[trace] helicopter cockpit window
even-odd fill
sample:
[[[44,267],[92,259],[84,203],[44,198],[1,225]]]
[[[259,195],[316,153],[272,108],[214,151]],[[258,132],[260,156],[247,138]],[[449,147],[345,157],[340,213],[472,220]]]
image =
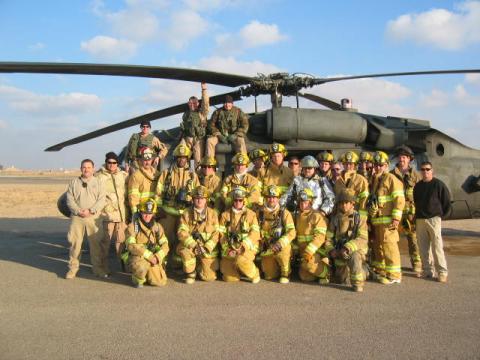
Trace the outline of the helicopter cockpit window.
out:
[[[436,147],[436,152],[438,156],[443,156],[445,152],[444,146],[442,144],[438,144]]]

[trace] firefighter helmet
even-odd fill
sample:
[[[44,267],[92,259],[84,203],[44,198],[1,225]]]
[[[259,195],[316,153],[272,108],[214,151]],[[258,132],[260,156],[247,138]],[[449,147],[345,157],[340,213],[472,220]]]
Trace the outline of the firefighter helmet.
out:
[[[300,191],[298,195],[299,200],[303,201],[312,200],[315,198],[315,194],[313,192],[310,188],[305,188]]]
[[[373,162],[373,157],[371,153],[366,151],[362,151],[360,154],[359,159],[362,162]]]
[[[326,151],[322,151],[324,152],[320,152],[317,156],[317,160],[320,161],[330,162],[330,163],[334,162],[334,158],[333,154],[330,153]]]
[[[345,188],[340,193],[337,200],[339,202],[356,202],[356,198],[355,191],[351,189]]]
[[[154,199],[153,198],[149,198],[139,203],[139,211],[142,213],[151,214],[155,214],[157,210],[157,205]]]
[[[262,158],[263,161],[266,161],[268,157],[266,152],[264,150],[260,149],[255,149],[249,153],[249,157],[253,160],[255,160],[259,158]]]
[[[217,163],[216,159],[212,157],[204,156],[200,162],[200,166],[209,166],[214,167],[218,164]]]
[[[245,153],[237,153],[232,159],[232,164],[237,165],[244,165],[248,166],[249,162],[250,164],[250,159],[249,159],[247,154]]]
[[[319,166],[318,162],[317,161],[313,156],[309,155],[306,156],[301,159],[301,167],[304,168],[318,168]]]
[[[280,197],[280,189],[275,185],[269,185],[264,189],[263,194],[264,197]]]
[[[248,192],[247,189],[241,186],[235,186],[230,192],[230,196],[233,200],[238,199],[243,199],[247,197],[248,196]]]
[[[270,155],[274,153],[281,153],[285,156],[287,156],[288,153],[284,145],[279,143],[274,142],[269,148],[269,153]]]
[[[359,157],[357,153],[352,151],[347,151],[347,152],[343,154],[340,158],[340,161],[343,163],[358,163],[359,159]]]
[[[190,158],[191,154],[191,151],[189,147],[183,144],[179,144],[175,149],[173,153],[174,157],[185,157]]]
[[[205,186],[199,185],[192,191],[192,197],[195,198],[208,198],[209,196],[209,192],[207,188]]]
[[[138,151],[138,158],[145,160],[149,160],[153,159],[154,155],[154,154],[153,150],[148,147],[147,147],[143,146],[145,147],[140,147]]]
[[[409,147],[405,145],[400,145],[396,150],[396,155],[397,157],[403,155],[410,157],[410,159],[412,159],[414,158],[414,154],[410,147]]]
[[[378,151],[374,153],[373,158],[375,164],[388,164],[389,162],[389,158],[387,154],[385,152],[381,151]]]

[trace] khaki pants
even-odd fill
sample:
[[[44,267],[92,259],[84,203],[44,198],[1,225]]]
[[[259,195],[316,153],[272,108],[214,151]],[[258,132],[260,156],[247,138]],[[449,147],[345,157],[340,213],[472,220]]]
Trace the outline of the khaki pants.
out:
[[[98,217],[91,216],[87,218],[82,218],[78,216],[72,216],[72,219],[67,237],[70,246],[69,257],[69,270],[75,273],[78,273],[81,256],[81,250],[85,233],[89,243],[90,255],[92,266],[92,270],[95,275],[102,276],[109,273],[108,262],[108,257],[109,243],[103,235],[103,221]]]
[[[306,261],[302,258],[299,270],[299,278],[303,281],[310,282],[308,281],[313,281],[319,278],[327,278],[329,273],[329,266],[322,260],[322,256],[316,252],[309,261]]]
[[[159,264],[153,265],[148,261],[142,257],[138,256],[132,256],[129,263],[132,273],[132,280],[134,284],[144,284],[146,281],[148,285],[157,286],[162,286],[166,285],[167,281],[167,277],[164,268],[163,264]]]
[[[124,247],[125,239],[125,233],[127,225],[122,222],[116,222],[104,221],[103,223],[105,240],[110,244],[114,241],[116,254],[118,258],[123,251],[125,246]]]
[[[429,276],[435,275],[433,271],[435,268],[436,275],[443,274],[447,275],[448,273],[447,264],[443,248],[443,240],[441,234],[441,217],[434,217],[429,219],[417,219],[416,221],[417,231],[424,275]]]
[[[405,235],[407,239],[410,258],[411,263],[414,270],[421,269],[421,260],[420,251],[417,239],[415,228],[410,230],[400,225],[399,232]]]
[[[290,244],[282,249],[279,253],[272,255],[266,255],[268,256],[261,255],[261,266],[264,276],[266,280],[272,280],[280,277],[288,277],[291,271],[290,264],[290,260],[292,252]]]
[[[202,256],[197,257],[192,249],[186,248],[182,244],[178,244],[177,249],[177,254],[180,256],[183,263],[183,270],[185,274],[191,274],[197,271],[201,279],[205,281],[213,281],[217,279],[216,272],[219,268],[218,258],[214,257],[206,257]]]
[[[198,166],[202,158],[204,151],[204,144],[205,140],[204,138],[200,139],[198,139],[191,137],[185,137],[185,138],[181,140],[192,150],[194,162],[194,169]]]
[[[159,221],[162,226],[164,230],[165,236],[167,237],[170,249],[176,249],[178,242],[177,236],[177,232],[179,217],[168,214],[165,214],[165,217],[161,218]],[[181,261],[175,251],[171,251],[169,255],[168,266],[172,268],[176,269],[181,267]]]
[[[207,138],[206,147],[207,145],[206,154],[206,155],[210,157],[215,157],[215,148],[219,141],[217,136],[211,136]],[[239,137],[237,136],[236,140],[232,143],[233,149],[235,153],[240,153],[238,152],[247,153],[246,145],[244,137]]]
[[[398,245],[399,237],[398,229],[391,229],[389,225],[374,225],[373,254],[373,260],[372,264],[376,273],[381,276],[385,276],[390,279],[401,279],[401,259]]]
[[[233,258],[222,257],[220,261],[220,270],[222,273],[222,277],[224,281],[229,282],[235,282],[240,280],[241,273],[247,277],[251,280],[259,276],[259,272],[258,268],[254,264],[255,257],[255,253],[251,251],[246,250],[243,254]]]
[[[350,274],[350,281],[351,285],[363,285],[366,279],[367,275],[365,266],[366,257],[358,251],[355,251],[348,260],[339,259],[335,259],[335,274],[336,280],[340,283],[345,283]]]

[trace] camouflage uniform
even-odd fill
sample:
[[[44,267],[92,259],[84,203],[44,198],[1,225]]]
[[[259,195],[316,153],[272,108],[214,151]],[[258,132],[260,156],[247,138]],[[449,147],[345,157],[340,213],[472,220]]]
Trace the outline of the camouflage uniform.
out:
[[[161,160],[167,155],[168,151],[167,147],[154,135],[150,133],[143,137],[140,133],[136,133],[131,136],[127,146],[126,162],[132,166],[136,169],[138,169],[139,165],[137,161],[137,156],[139,149],[143,147],[147,147],[153,150],[155,155]]]

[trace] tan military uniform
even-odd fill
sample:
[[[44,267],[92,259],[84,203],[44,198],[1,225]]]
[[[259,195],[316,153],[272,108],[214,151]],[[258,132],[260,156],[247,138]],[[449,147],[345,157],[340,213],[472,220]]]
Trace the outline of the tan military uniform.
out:
[[[177,235],[178,221],[180,217],[184,212],[187,204],[179,204],[177,198],[180,190],[185,189],[188,193],[186,199],[189,203],[192,197],[188,194],[200,184],[197,174],[189,171],[188,165],[183,168],[178,168],[175,163],[171,168],[163,171],[158,180],[158,184],[156,190],[156,197],[158,205],[161,207],[162,215],[160,221],[165,231],[166,235],[169,240],[171,248],[175,250],[178,242]],[[175,264],[180,259],[173,259]]]
[[[118,167],[116,173],[110,173],[107,169],[103,168],[96,173],[96,176],[102,181],[106,194],[106,204],[101,214],[103,221],[105,239],[110,243],[115,240],[115,247],[117,256],[119,256],[123,250],[125,239],[125,234],[127,217],[126,210],[126,183],[128,174],[119,168]]]
[[[260,237],[260,232],[256,214],[251,210],[244,206],[243,210],[238,211],[232,208],[222,213],[220,217],[220,223],[219,230],[220,234],[221,256],[220,268],[224,281],[231,282],[240,280],[240,275],[243,274],[251,280],[259,276],[259,269],[254,265],[255,255],[258,251],[258,245]],[[240,245],[243,252],[240,254],[235,254],[232,258],[231,250]],[[233,241],[234,237],[238,238],[239,243],[235,244]]]
[[[397,166],[390,172],[393,174],[403,183],[404,187],[405,205],[402,216],[402,222],[401,220],[399,231],[405,234],[407,238],[410,258],[414,271],[421,272],[422,266],[419,247],[416,234],[414,218],[415,216],[415,206],[413,196],[413,187],[421,180],[421,176],[413,168],[409,167],[408,171],[404,174]]]
[[[258,179],[246,172],[244,175],[240,177],[236,174],[229,175],[224,179],[221,190],[221,195],[224,203],[227,208],[231,206],[232,200],[228,195],[232,189],[237,186],[241,186],[248,190],[249,194],[247,198],[247,205],[250,207],[255,204],[261,205],[263,201],[261,194],[261,188]]]
[[[365,265],[366,255],[368,251],[368,231],[366,219],[358,214],[358,224],[355,229],[354,210],[347,213],[338,212],[331,220],[329,224],[324,248],[324,252],[328,254],[333,249],[341,250],[343,247],[348,249],[350,259],[335,258],[336,278],[341,283],[345,283],[348,277],[348,273],[350,273],[350,281],[352,285],[363,285],[367,276],[365,269]],[[346,243],[342,244],[343,240]]]
[[[154,135],[150,133],[143,137],[141,133],[134,133],[131,137],[127,146],[126,162],[132,166],[136,169],[140,168],[137,160],[138,150],[142,147],[147,147],[153,150],[155,155],[161,160],[167,155],[168,151],[167,147]]]
[[[265,170],[264,176],[262,178],[261,183],[264,188],[270,185],[276,185],[279,189],[281,194],[287,191],[293,181],[294,176],[292,170],[286,166],[282,166],[278,167],[270,163]]]
[[[183,134],[183,138],[188,147],[192,149],[194,162],[196,166],[200,162],[204,151],[204,141],[206,134],[207,122],[209,110],[209,97],[206,89],[202,89],[202,95],[201,104],[198,111],[191,111],[189,110],[184,113],[182,117],[182,122],[180,125]]]
[[[295,221],[295,225],[297,236],[295,241],[298,246],[298,253],[301,259],[299,271],[299,276],[302,281],[312,281],[318,278],[327,278],[329,269],[327,261],[321,260],[327,256],[319,251],[325,242],[325,237],[327,230],[327,223],[325,218],[318,212],[311,209],[307,211],[300,211],[297,215]]]
[[[216,279],[216,271],[219,269],[217,244],[219,240],[219,227],[218,216],[215,210],[207,207],[200,213],[191,207],[181,215],[177,234],[179,242],[177,249],[177,254],[181,257],[183,264],[183,269],[186,274],[194,274],[197,269],[201,279],[205,281],[212,281]],[[192,235],[197,232],[201,235],[201,244],[206,252],[202,255],[196,255],[194,250],[197,245],[196,241]]]
[[[215,157],[215,148],[219,141],[217,136],[221,135],[227,137],[232,134],[236,135],[236,139],[233,143],[234,151],[236,153],[247,153],[245,139],[249,126],[248,116],[243,111],[237,107],[233,106],[231,110],[227,110],[224,108],[217,109],[212,115],[210,122],[210,131],[211,135],[207,139],[207,151],[206,155],[210,157]]]
[[[146,199],[155,197],[155,190],[157,186],[158,173],[152,166],[150,169],[142,168],[141,168],[134,172],[128,179],[128,201],[132,214],[136,213],[139,205],[141,201]]]
[[[212,174],[207,176],[199,175],[199,180],[201,185],[206,187],[210,196],[208,200],[208,206],[218,209],[219,204],[221,196],[221,189],[222,185],[220,177],[215,174]]]
[[[378,212],[370,220],[374,228],[373,249],[373,259],[372,264],[375,272],[381,276],[386,277],[392,280],[401,279],[401,262],[399,249],[398,245],[399,237],[398,229],[392,227],[392,220],[395,219],[400,221],[402,217],[402,213],[405,203],[404,193],[402,184],[392,173],[384,173],[382,174],[376,174],[373,179],[372,190],[372,195],[376,196],[378,200]]]
[[[296,235],[295,227],[291,213],[287,210],[283,210],[283,216],[279,205],[276,209],[272,210],[265,206],[258,208],[257,215],[259,222],[261,237],[260,246],[261,266],[266,280],[271,280],[280,277],[288,277],[291,271],[290,262],[292,251],[291,242],[295,239]],[[274,227],[279,221],[281,215],[282,233],[276,241],[274,235]],[[281,245],[281,251],[276,254],[274,254],[270,246],[277,242]]]
[[[167,284],[167,276],[165,270],[165,260],[169,250],[168,241],[160,224],[154,221],[152,226],[149,228],[137,217],[133,222],[129,224],[127,231],[127,238],[126,242],[129,255],[129,263],[132,273],[132,280],[134,284],[142,284],[146,282],[151,285],[156,286],[162,286]],[[153,257],[157,258],[158,263],[154,265],[150,262]]]
[[[67,238],[70,245],[69,258],[69,271],[74,275],[78,272],[81,256],[81,249],[84,237],[86,233],[89,244],[90,255],[92,264],[92,270],[95,275],[103,276],[109,273],[108,264],[108,247],[103,236],[103,222],[101,216],[101,212],[105,204],[105,191],[102,183],[97,177],[92,177],[88,180],[78,177],[70,181],[67,192],[67,205],[71,212],[71,222],[68,233]],[[83,209],[90,209],[94,214],[87,217],[80,217],[79,212]],[[84,182],[87,186],[82,186]]]
[[[367,179],[353,170],[351,171],[344,171],[340,177],[336,181],[334,187],[334,191],[337,198],[345,188],[352,189],[355,193],[356,199],[357,199],[355,208],[363,218],[364,216],[365,220],[368,216],[366,209],[366,204],[369,194],[369,185]]]

